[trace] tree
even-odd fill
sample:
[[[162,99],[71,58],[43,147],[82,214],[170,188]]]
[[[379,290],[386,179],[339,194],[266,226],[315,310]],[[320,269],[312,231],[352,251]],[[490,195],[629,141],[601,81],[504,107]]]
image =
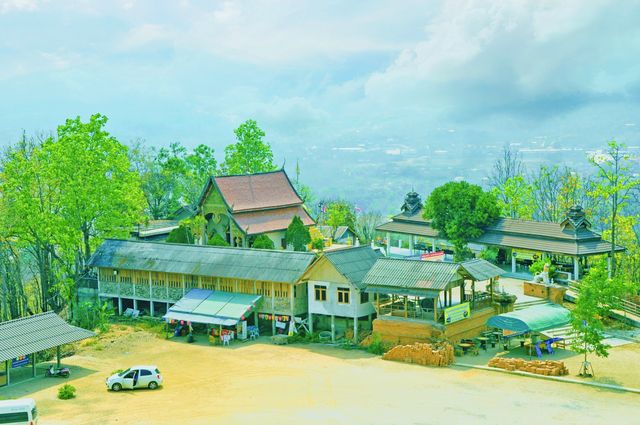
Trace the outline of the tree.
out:
[[[333,201],[326,206],[326,224],[330,226],[333,230],[333,233],[340,226],[346,226],[352,230],[356,228],[356,218],[355,209],[352,204],[345,201]]]
[[[502,186],[510,179],[519,176],[525,175],[525,168],[519,153],[511,150],[510,146],[505,145],[503,148],[501,157],[497,160],[494,163],[492,171],[489,177],[489,183],[492,188],[496,188],[502,192]]]
[[[502,215],[510,218],[531,219],[534,214],[535,208],[532,195],[532,189],[523,176],[520,175],[508,178],[500,188],[495,187],[492,191],[495,195]]]
[[[598,172],[594,189],[589,193],[595,198],[600,199],[608,205],[608,221],[610,225],[611,250],[610,254],[611,260],[611,274],[616,275],[616,260],[615,253],[617,237],[617,218],[622,208],[626,205],[632,191],[640,185],[640,178],[632,169],[632,159],[624,144],[620,144],[615,141],[609,141],[607,151],[594,154],[589,158],[592,165],[596,167]]]
[[[296,191],[302,200],[305,205],[305,208],[309,208],[307,204],[311,204],[315,198],[310,187],[301,183],[300,180],[300,169],[298,161],[296,161],[296,176],[293,184]]]
[[[222,172],[227,175],[244,174],[249,174],[272,171],[276,168],[273,162],[273,154],[270,145],[262,140],[265,136],[264,131],[260,129],[255,120],[247,120],[234,130],[236,136],[237,142],[229,145],[225,148],[225,159],[222,165]]]
[[[275,247],[273,241],[266,235],[262,234],[262,235],[257,236],[252,245],[252,248],[259,249],[274,249]]]
[[[608,317],[612,310],[618,308],[620,299],[629,293],[629,286],[620,278],[609,278],[605,262],[601,262],[592,267],[579,286],[579,291],[574,310],[571,311],[572,326],[577,335],[572,344],[574,351],[584,355],[583,369],[588,371],[588,354],[593,353],[599,357],[607,357],[610,346],[604,343],[604,329],[603,318]]]
[[[174,229],[169,233],[167,237],[166,242],[171,243],[190,244],[194,244],[195,240],[194,236],[191,231],[189,227],[181,223],[178,228]]]
[[[454,243],[456,261],[461,260],[470,255],[470,251],[466,245],[469,241],[480,236],[483,232],[483,228],[496,220],[500,214],[495,195],[483,191],[480,187],[464,182],[450,182],[435,189],[425,202],[424,213],[424,219],[431,219],[431,226],[439,231],[440,235]]]
[[[208,239],[207,245],[212,246],[220,246],[224,247],[229,246],[229,244],[223,237],[216,233],[212,236],[212,237]]]
[[[311,238],[309,230],[298,216],[294,216],[285,233],[285,241],[287,245],[292,245],[295,252],[296,251],[306,251],[306,246],[311,242]]]
[[[355,231],[360,242],[364,244],[368,244],[374,239],[375,235],[375,230],[378,225],[382,224],[384,220],[382,216],[379,212],[367,212],[356,215]]]

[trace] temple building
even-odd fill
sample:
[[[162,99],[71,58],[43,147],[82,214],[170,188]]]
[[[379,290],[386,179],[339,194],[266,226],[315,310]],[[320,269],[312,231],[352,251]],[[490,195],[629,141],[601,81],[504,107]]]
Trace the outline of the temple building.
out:
[[[249,247],[258,235],[267,235],[273,242],[276,248],[286,248],[284,233],[294,217],[298,216],[306,226],[310,226],[316,224],[304,207],[303,202],[293,186],[284,169],[278,171],[246,175],[216,176],[208,179],[196,207],[196,214],[202,215],[206,220],[205,242],[217,233],[232,246]]]
[[[498,262],[509,266],[514,274],[520,265],[525,266],[538,259],[545,257],[553,257],[556,265],[568,275],[568,279],[579,279],[583,272],[588,266],[588,258],[597,255],[607,254],[611,252],[611,243],[602,239],[601,235],[593,230],[581,206],[574,206],[568,211],[564,220],[560,223],[506,218],[500,218],[484,229],[484,233],[468,245],[476,254],[486,247],[494,247],[498,249]],[[400,213],[392,217],[391,221],[377,227],[378,231],[386,235],[386,241],[390,243],[392,234],[408,236],[409,242],[409,256],[426,250],[451,249],[452,245],[444,238],[440,236],[438,230],[431,227],[431,222],[423,217],[423,203],[418,194],[413,191],[407,194]],[[616,246],[615,251],[623,251],[624,247]]]

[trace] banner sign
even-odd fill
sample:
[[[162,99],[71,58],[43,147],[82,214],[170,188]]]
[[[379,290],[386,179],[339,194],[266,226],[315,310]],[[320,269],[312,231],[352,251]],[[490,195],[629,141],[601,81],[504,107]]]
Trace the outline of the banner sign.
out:
[[[470,317],[470,303],[466,302],[468,303],[463,303],[458,305],[447,308],[444,311],[444,316],[445,324],[453,323]]]
[[[14,359],[12,359],[12,368],[16,368],[24,366],[29,364],[29,357],[28,355],[24,355],[18,357]]]
[[[445,252],[443,251],[438,251],[434,252],[421,254],[421,260],[428,261],[443,261],[445,257]]]

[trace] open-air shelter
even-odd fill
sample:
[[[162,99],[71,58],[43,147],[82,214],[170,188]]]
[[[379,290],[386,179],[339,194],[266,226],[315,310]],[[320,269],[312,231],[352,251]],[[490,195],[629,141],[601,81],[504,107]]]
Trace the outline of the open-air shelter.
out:
[[[502,269],[482,259],[477,259],[460,263],[436,262],[407,259],[387,258],[379,258],[363,279],[367,292],[374,294],[378,316],[383,315],[438,321],[443,310],[454,305],[453,289],[459,288],[460,294],[457,300],[459,304],[468,303],[469,311],[478,310],[490,307],[493,294],[493,279],[505,273]],[[476,281],[489,281],[489,292],[477,292],[475,286]],[[470,281],[470,292],[465,291]]]
[[[569,310],[559,305],[550,303],[535,306],[494,316],[487,320],[487,326],[519,334],[532,333],[539,333],[551,329],[566,325],[571,322],[571,315]]]
[[[73,326],[69,324],[52,311],[0,323],[0,386],[9,385],[11,381],[11,370],[31,365],[31,376],[36,377],[37,353],[55,348],[58,368],[60,364],[60,346],[96,336],[94,332]]]

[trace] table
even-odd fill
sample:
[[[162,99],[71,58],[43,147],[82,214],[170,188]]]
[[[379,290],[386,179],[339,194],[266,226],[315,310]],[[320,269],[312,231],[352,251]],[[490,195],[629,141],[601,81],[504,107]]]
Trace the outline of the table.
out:
[[[478,337],[477,340],[480,341],[481,348],[485,350],[486,352],[487,348],[487,343],[489,340],[489,338],[485,337]]]
[[[474,344],[466,343],[460,343],[457,345],[463,349],[463,353],[466,353],[473,345]]]

